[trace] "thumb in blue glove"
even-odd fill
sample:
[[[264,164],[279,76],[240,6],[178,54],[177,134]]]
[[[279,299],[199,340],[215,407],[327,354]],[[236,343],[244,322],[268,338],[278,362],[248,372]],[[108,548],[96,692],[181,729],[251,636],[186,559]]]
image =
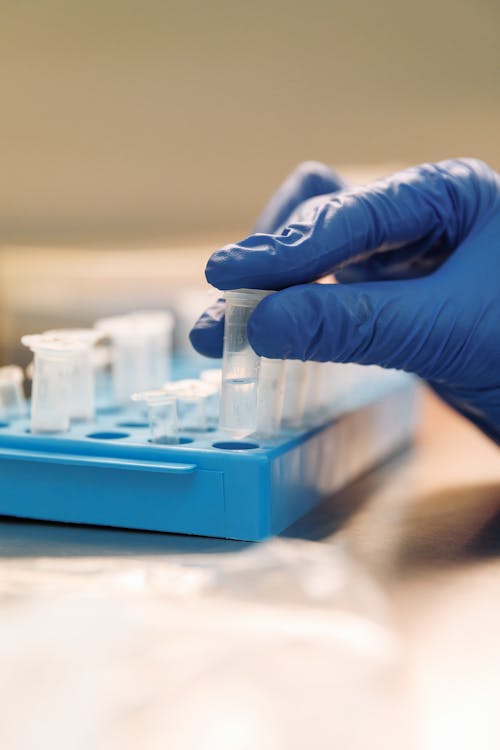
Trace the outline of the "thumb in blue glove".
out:
[[[286,227],[277,234],[259,234],[214,253],[207,266],[207,280],[222,289],[243,287],[284,289],[262,301],[251,317],[248,330],[250,342],[258,354],[269,357],[375,364],[407,370],[425,379],[449,403],[496,440],[500,439],[500,177],[482,162],[464,159],[419,166],[361,188],[343,191],[299,206]],[[305,284],[327,273],[340,271],[337,275],[348,283],[326,285]]]

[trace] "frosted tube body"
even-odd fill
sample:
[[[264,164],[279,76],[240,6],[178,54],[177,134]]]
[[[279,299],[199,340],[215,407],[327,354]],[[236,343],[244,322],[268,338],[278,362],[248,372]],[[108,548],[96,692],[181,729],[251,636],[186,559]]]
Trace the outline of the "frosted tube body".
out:
[[[90,347],[75,354],[72,370],[70,376],[70,385],[69,402],[70,418],[79,421],[89,421],[93,419],[95,414],[94,375]]]
[[[306,363],[299,360],[287,360],[285,364],[285,381],[282,420],[283,426],[290,428],[299,428],[303,422],[304,416],[307,379]]]
[[[16,366],[5,366],[0,369],[0,418],[9,419],[24,416],[26,409],[26,405],[23,390],[23,380],[24,378],[22,369]]]
[[[63,432],[68,431],[70,422],[69,399],[70,370],[73,365],[73,356],[53,352],[39,351],[34,353],[34,366],[31,409],[31,433],[40,433]]]
[[[207,421],[206,398],[192,398],[188,396],[184,396],[178,395],[177,400],[178,417],[180,429],[189,431],[202,432],[207,429]]]
[[[285,361],[261,358],[260,363],[257,394],[257,434],[264,436],[272,436],[278,433],[281,425],[284,391]]]
[[[164,391],[176,399],[179,429],[188,431],[203,432],[208,428],[208,420],[207,420],[209,400],[217,393],[217,389],[215,385],[200,380],[192,379],[185,379],[166,383],[163,386]]]
[[[206,403],[206,411],[207,427],[217,427],[219,423],[220,402],[222,371],[219,369],[208,369],[200,372],[200,380],[211,385],[216,389],[213,395],[208,397]]]
[[[150,402],[148,405],[148,413],[149,417],[151,442],[157,444],[176,444],[179,442],[177,413],[175,398],[171,398],[161,402]]]
[[[124,337],[116,335],[112,337],[113,345],[112,363],[114,400],[117,405],[124,405],[128,403],[133,392],[147,388],[151,386],[148,376],[149,355],[147,338],[135,337]]]
[[[142,392],[147,389],[158,388],[168,375],[172,340],[173,318],[169,313],[158,311],[140,311],[126,315],[104,318],[96,322],[96,327],[107,335],[112,343],[112,372],[114,403],[120,406],[127,404],[133,392]]]
[[[152,443],[159,444],[177,444],[179,441],[176,398],[162,390],[151,390],[132,394],[131,398],[135,402],[144,402],[147,406],[150,429],[150,439]]]
[[[95,377],[93,357],[94,347],[98,339],[102,337],[101,333],[93,329],[69,328],[65,329],[55,329],[45,332],[45,336],[55,338],[73,344],[77,344],[79,348],[74,354],[73,365],[70,374],[70,384],[69,401],[70,419],[78,421],[91,421],[95,415]]]
[[[159,310],[144,310],[132,313],[128,316],[132,324],[141,330],[146,341],[145,345],[146,355],[146,370],[147,388],[159,388],[163,382],[168,381],[170,377],[174,318],[170,312]]]

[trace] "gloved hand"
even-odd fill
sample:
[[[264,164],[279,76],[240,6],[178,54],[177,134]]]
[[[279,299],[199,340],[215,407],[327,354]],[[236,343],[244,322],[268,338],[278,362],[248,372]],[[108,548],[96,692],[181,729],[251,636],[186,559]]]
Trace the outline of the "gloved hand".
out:
[[[263,300],[251,316],[248,328],[249,341],[257,353],[266,357],[377,364],[418,374],[445,400],[499,443],[500,437],[500,176],[478,160],[459,159],[415,167],[363,187],[345,189],[300,203],[277,232],[253,234],[242,242],[224,247],[211,257],[206,269],[207,280],[219,289],[250,288],[283,289]],[[212,337],[212,352],[221,331],[202,319],[191,335],[195,348],[209,350],[202,344]],[[303,284],[335,271],[340,284]]]

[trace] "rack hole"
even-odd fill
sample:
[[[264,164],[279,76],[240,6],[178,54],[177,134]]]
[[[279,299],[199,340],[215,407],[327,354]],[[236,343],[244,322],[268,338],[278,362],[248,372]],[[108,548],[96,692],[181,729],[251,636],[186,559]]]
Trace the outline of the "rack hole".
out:
[[[147,428],[149,425],[149,423],[144,421],[131,421],[127,422],[121,422],[117,423],[117,427],[132,429]]]
[[[96,432],[88,434],[86,437],[91,439],[102,440],[112,440],[125,438],[129,436],[129,434],[125,432],[109,431],[105,431],[101,432]]]
[[[254,443],[249,442],[231,441],[224,441],[220,442],[215,442],[212,447],[224,450],[232,450],[236,451],[243,450],[250,450],[259,448],[259,445]]]

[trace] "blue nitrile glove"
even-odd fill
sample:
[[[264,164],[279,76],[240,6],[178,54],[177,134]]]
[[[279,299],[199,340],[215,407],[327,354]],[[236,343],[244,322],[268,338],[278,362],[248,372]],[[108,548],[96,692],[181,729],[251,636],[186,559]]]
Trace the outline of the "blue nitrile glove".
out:
[[[226,246],[210,257],[206,272],[208,281],[223,290],[242,287],[284,289],[262,301],[251,316],[248,329],[250,342],[258,354],[268,357],[377,364],[413,372],[429,382],[439,395],[499,443],[500,439],[500,176],[483,163],[465,158],[414,167],[364,187],[349,189],[301,204],[287,221],[287,226],[275,234],[255,234],[240,243]],[[343,284],[303,284],[334,270]]]

